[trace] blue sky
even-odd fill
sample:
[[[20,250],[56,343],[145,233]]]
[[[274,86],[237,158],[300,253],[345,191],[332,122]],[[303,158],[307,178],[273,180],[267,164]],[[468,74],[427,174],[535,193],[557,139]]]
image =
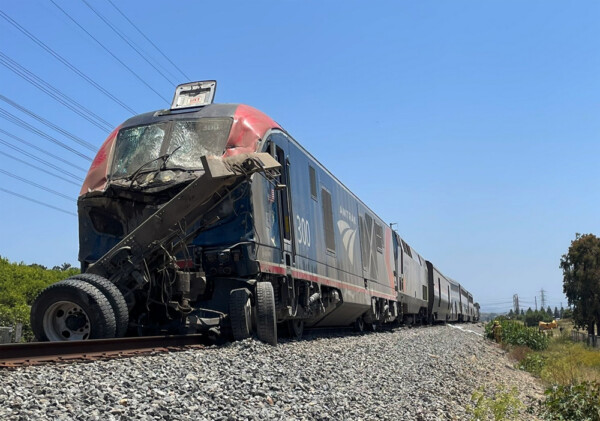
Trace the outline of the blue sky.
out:
[[[272,116],[387,222],[398,222],[397,230],[420,253],[473,292],[483,311],[508,310],[516,293],[526,309],[544,288],[548,305],[565,305],[559,261],[577,232],[598,234],[598,218],[600,67],[600,3],[593,1],[377,1],[318,1],[190,2],[131,1],[114,3],[187,75],[183,75],[154,50],[106,0],[88,0],[89,4],[136,43],[167,78],[147,64],[80,0],[56,3],[159,94],[145,86],[62,13],[50,0],[0,2],[0,10],[138,113],[167,107],[176,84],[193,80],[218,79],[216,102],[248,103]],[[53,266],[67,262],[77,265],[78,238],[77,217],[10,195],[0,189],[0,255],[15,261]],[[132,114],[98,91],[0,17],[0,52],[116,126]],[[80,183],[71,184],[12,159],[6,153],[57,173],[0,142],[0,187],[74,213]],[[6,68],[0,65],[0,94],[97,147],[105,140],[106,133],[70,111]],[[0,139],[82,177],[90,162],[0,117],[0,128],[44,149],[41,153],[0,132]],[[91,158],[95,154],[1,100],[0,107]],[[29,180],[74,199],[69,200],[15,179],[8,174]],[[70,164],[58,161],[48,154],[60,156]]]

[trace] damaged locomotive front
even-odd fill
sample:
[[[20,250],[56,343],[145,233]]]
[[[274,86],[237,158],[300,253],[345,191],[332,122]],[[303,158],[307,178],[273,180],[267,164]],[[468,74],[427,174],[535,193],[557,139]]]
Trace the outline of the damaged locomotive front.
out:
[[[186,99],[214,93],[215,83],[210,81],[184,85],[178,89],[171,109],[133,117],[117,129],[101,147],[86,179],[78,202],[81,274],[51,286],[39,295],[32,308],[32,327],[39,340],[69,340],[131,335],[175,334],[205,332],[220,333],[234,324],[238,335],[251,328],[250,297],[264,307],[273,307],[273,291],[255,279],[259,269],[256,259],[255,231],[252,212],[252,181],[255,173],[261,173],[270,184],[278,177],[279,164],[268,154],[255,152],[262,131],[277,124],[266,117],[250,119],[236,105],[210,105],[201,101],[193,101],[186,107]],[[269,313],[266,342],[276,341],[275,320],[268,308]],[[237,305],[235,320],[229,320],[228,312]],[[260,304],[266,292],[268,303]]]

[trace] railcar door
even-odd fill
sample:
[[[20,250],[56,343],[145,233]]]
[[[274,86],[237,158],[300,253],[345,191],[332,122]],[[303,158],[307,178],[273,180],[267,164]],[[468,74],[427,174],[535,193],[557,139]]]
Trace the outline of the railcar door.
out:
[[[269,136],[270,146],[270,152],[281,165],[281,175],[278,182],[287,187],[277,191],[277,197],[278,209],[282,246],[282,260],[287,267],[288,275],[291,275],[291,267],[294,262],[295,254],[294,231],[292,213],[291,179],[290,174],[290,162],[288,156],[288,139],[282,134],[276,133]]]
[[[399,259],[399,245],[398,236],[396,232],[392,231],[392,240],[393,240],[392,244],[394,256],[394,268],[393,272],[394,276],[395,291],[398,292],[400,288],[399,283],[399,279],[401,276],[400,272],[401,270],[401,262],[402,258]]]

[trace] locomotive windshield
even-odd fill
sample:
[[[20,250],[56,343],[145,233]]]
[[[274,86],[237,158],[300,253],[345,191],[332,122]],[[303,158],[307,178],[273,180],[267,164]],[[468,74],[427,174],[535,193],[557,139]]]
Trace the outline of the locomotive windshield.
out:
[[[197,170],[202,169],[200,157],[206,155],[222,156],[225,151],[227,141],[232,122],[232,118],[204,118],[196,120],[181,120],[167,121],[122,129],[118,134],[110,177],[114,179],[130,177],[137,172],[147,172],[165,169]]]

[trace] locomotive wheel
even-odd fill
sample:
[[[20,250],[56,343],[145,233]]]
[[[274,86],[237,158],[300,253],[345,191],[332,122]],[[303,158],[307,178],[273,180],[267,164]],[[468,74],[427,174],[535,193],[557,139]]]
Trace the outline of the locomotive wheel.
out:
[[[243,288],[230,291],[229,304],[229,316],[234,340],[238,341],[250,337],[252,330],[251,307],[250,293],[247,289]]]
[[[128,329],[129,317],[129,313],[127,305],[123,295],[115,285],[107,279],[101,276],[93,274],[85,274],[74,275],[69,279],[77,279],[92,285],[102,292],[108,300],[111,306],[115,316],[116,326],[116,337],[123,337]]]
[[[359,333],[363,333],[365,328],[365,323],[362,317],[363,316],[361,316],[357,318],[354,323],[354,330]]]
[[[294,319],[287,321],[287,326],[290,338],[297,340],[299,340],[302,338],[304,329],[304,320]]]
[[[92,285],[77,279],[67,279],[49,286],[38,295],[33,303],[31,311],[31,325],[36,338],[41,341],[65,341],[110,338],[115,336],[116,326],[114,313],[108,300],[101,291]]]
[[[267,282],[258,282],[256,285],[256,325],[258,338],[263,341],[272,345],[277,345],[277,328],[275,310],[275,303],[273,287],[271,283]]]

